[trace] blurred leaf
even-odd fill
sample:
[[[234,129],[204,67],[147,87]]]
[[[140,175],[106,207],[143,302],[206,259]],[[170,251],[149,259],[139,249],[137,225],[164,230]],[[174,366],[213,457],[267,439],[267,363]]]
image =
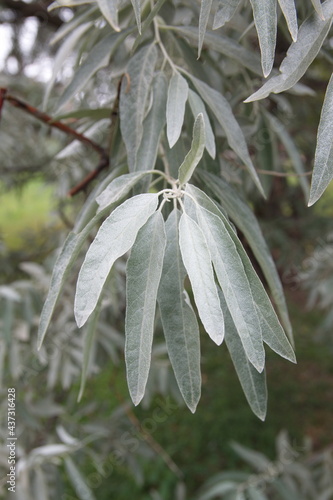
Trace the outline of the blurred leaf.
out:
[[[151,85],[153,79],[155,66],[157,58],[157,50],[155,45],[151,44],[142,48],[133,56],[128,65],[127,71],[129,79],[124,78],[122,83],[120,101],[120,126],[123,140],[124,140],[127,152],[129,170],[133,172],[136,162],[137,154],[141,141],[143,133],[143,129],[142,125],[148,96]]]
[[[313,172],[311,186],[310,196],[308,206],[313,205],[321,196],[333,178],[333,75],[332,73],[327,89],[323,106],[322,108],[317,138],[317,142]]]
[[[96,500],[96,498],[91,490],[88,486],[84,478],[79,470],[73,461],[70,457],[65,457],[64,461],[68,476],[68,478],[73,486],[73,488],[77,495],[80,500]]]
[[[205,127],[203,115],[201,112],[196,118],[193,128],[192,141],[191,148],[185,157],[184,161],[180,166],[178,175],[180,186],[184,185],[189,181],[192,176],[194,171],[202,157],[205,147]]]
[[[323,20],[325,19],[324,13],[323,12],[322,5],[320,0],[311,0],[313,6],[319,17]]]
[[[134,10],[136,21],[139,33],[141,34],[141,1],[139,0],[131,0],[132,5]]]
[[[125,356],[128,386],[133,403],[137,406],[144,396],[151,360],[151,355],[157,294],[162,271],[166,240],[163,217],[160,211],[156,211],[148,220],[139,231],[128,260],[126,271],[126,310],[125,331],[126,335]]]
[[[93,242],[90,246],[87,253],[79,274],[77,285],[74,308],[75,318],[79,327],[83,326],[86,321],[95,308],[103,289],[104,284],[115,261],[129,250],[134,243],[137,234],[140,228],[145,224],[149,217],[156,210],[158,202],[158,198],[157,194],[143,194],[132,197],[114,210],[101,226]]]
[[[241,1],[242,0],[219,0],[218,8],[214,17],[213,26],[213,30],[217,29],[223,26],[229,21],[231,20],[237,9]]]
[[[118,32],[120,31],[118,16],[118,0],[97,0],[97,4],[103,15],[109,23],[114,30]]]
[[[190,90],[188,95],[189,99],[189,103],[194,117],[195,119],[199,114],[203,115],[204,122],[205,136],[205,146],[210,156],[214,159],[216,155],[215,135],[212,129],[208,115],[204,104],[198,95],[194,91]]]
[[[256,470],[260,472],[264,472],[268,470],[272,466],[272,462],[263,454],[258,452],[239,444],[240,443],[233,442],[231,445],[234,451],[244,460],[252,467]]]
[[[224,321],[214,277],[210,254],[204,235],[198,224],[185,213],[183,213],[180,219],[179,228],[179,241],[182,258],[191,283],[195,302],[198,310],[198,313],[206,331],[215,343],[219,346],[222,342],[224,337]]]
[[[291,44],[286,56],[279,69],[280,73],[272,77],[258,90],[243,102],[250,102],[265,98],[272,92],[279,93],[289,89],[295,85],[304,74],[318,53],[331,27],[333,11],[333,0],[326,0],[322,5],[325,18],[325,22],[315,13],[308,18],[301,26],[298,33],[297,41]]]
[[[163,270],[158,293],[158,300],[163,328],[169,356],[181,394],[190,410],[194,413],[200,397],[201,389],[200,354],[200,348],[199,329],[196,316],[190,303],[185,294],[184,287],[184,280],[186,276],[186,271],[181,256],[179,244],[179,221],[181,214],[176,208],[167,219],[166,227],[167,242],[163,266]]]
[[[212,0],[201,0],[201,5],[199,19],[199,37],[198,54],[198,58],[200,57],[206,31],[209,17],[212,5]]]
[[[188,83],[179,73],[175,73],[171,78],[169,84],[168,91],[166,112],[167,132],[167,136],[170,148],[172,148],[178,140],[180,136],[184,120],[186,102],[188,97]]]

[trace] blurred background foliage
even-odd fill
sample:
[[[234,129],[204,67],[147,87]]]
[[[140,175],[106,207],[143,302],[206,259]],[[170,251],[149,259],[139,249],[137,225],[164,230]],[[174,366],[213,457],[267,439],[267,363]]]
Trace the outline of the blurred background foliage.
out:
[[[26,483],[37,499],[128,499],[131,495],[140,500],[220,498],[224,485],[234,481],[244,484],[251,478],[255,497],[258,484],[270,499],[289,498],[288,487],[296,499],[332,498],[333,402],[332,324],[333,288],[332,240],[333,190],[332,185],[315,206],[307,209],[298,177],[260,175],[269,196],[265,203],[248,187],[249,200],[259,220],[284,284],[294,331],[298,363],[295,367],[268,352],[269,403],[267,419],[263,424],[250,412],[224,345],[218,349],[203,337],[203,383],[202,398],[195,415],[190,414],[181,402],[172,371],[167,361],[162,334],[157,340],[148,391],[142,406],[134,409],[129,402],[123,363],[123,313],[125,305],[123,280],[124,262],[120,260],[110,282],[110,293],[103,303],[102,320],[88,367],[89,377],[79,404],[81,368],[84,361],[83,334],[74,323],[72,309],[75,274],[70,278],[59,304],[45,344],[40,352],[36,351],[36,328],[58,248],[84,201],[85,193],[69,201],[65,194],[91,166],[91,153],[82,148],[57,158],[68,140],[64,134],[53,130],[17,109],[4,105],[0,127],[0,326],[1,436],[6,437],[6,388],[15,386],[17,393],[17,427],[20,482],[16,499],[30,499]],[[55,45],[48,44],[56,30],[74,15],[67,7],[48,12],[49,1],[0,0],[0,86],[35,106],[41,107],[46,82],[51,78]],[[288,123],[288,131],[301,154],[305,172],[311,172],[317,126],[332,57],[333,39],[329,39],[320,57],[310,68],[302,82],[315,91],[314,97],[277,96],[270,101],[270,111]],[[268,127],[264,124],[252,146],[259,172],[275,162],[281,172],[294,172],[283,142],[265,136]],[[77,108],[100,103],[107,108],[110,98],[107,84],[108,74],[102,70],[97,74],[92,92],[80,93],[76,102]],[[64,84],[73,76],[74,55],[63,63],[51,100],[62,94]],[[276,64],[280,63],[289,44],[286,30],[280,27]],[[224,172],[237,184],[241,182],[243,174],[232,167],[232,157]],[[7,450],[0,447],[0,471],[7,470]],[[302,19],[311,9],[310,2],[297,2]],[[0,497],[7,498],[6,478],[0,481]],[[261,453],[261,459],[239,448],[233,442]],[[285,467],[281,449],[287,449],[291,456]],[[242,116],[244,129],[251,124],[248,116]],[[232,78],[234,68],[225,64]],[[282,484],[274,489],[274,481],[280,479]],[[89,127],[82,119],[80,126]]]

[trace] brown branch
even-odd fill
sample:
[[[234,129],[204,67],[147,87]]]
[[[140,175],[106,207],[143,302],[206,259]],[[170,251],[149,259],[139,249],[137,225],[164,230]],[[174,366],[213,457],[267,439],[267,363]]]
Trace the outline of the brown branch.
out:
[[[1,7],[9,9],[15,13],[17,18],[26,18],[33,17],[37,18],[40,22],[45,24],[50,25],[56,28],[60,27],[63,23],[62,19],[58,16],[49,12],[47,9],[47,3],[40,1],[36,1],[31,3],[27,3],[21,0],[0,0]]]

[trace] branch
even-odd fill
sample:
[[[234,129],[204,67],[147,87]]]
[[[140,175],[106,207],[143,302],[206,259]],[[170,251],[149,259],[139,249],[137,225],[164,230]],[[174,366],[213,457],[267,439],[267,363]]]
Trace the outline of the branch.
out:
[[[47,4],[40,1],[36,1],[31,3],[27,3],[21,0],[0,0],[0,6],[11,10],[15,13],[17,18],[25,18],[34,17],[38,19],[41,23],[46,24],[52,26],[56,28],[60,27],[63,23],[62,19],[58,16],[50,13],[47,9]]]

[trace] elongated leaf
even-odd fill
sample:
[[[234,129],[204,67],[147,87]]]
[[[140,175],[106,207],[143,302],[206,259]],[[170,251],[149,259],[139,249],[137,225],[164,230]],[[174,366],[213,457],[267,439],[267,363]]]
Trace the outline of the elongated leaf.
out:
[[[78,92],[82,89],[93,75],[100,69],[107,66],[110,58],[119,45],[120,45],[129,33],[128,29],[119,34],[113,33],[102,39],[91,51],[80,67],[76,71],[73,79],[65,90],[60,99],[58,105],[58,111]]]
[[[204,104],[199,96],[193,91],[189,89],[189,93],[188,95],[189,99],[189,103],[194,117],[196,117],[201,113],[203,116],[205,128],[205,146],[208,152],[213,159],[215,158],[216,154],[215,136],[211,126],[209,118]]]
[[[203,82],[192,76],[191,79],[198,92],[214,114],[225,132],[230,146],[237,154],[245,164],[251,176],[262,195],[265,196],[263,189],[250,157],[246,143],[245,138],[241,129],[233,114],[232,110],[227,100],[218,92],[213,89]]]
[[[214,342],[218,345],[222,343],[224,336],[224,321],[214,277],[210,253],[203,233],[196,222],[191,219],[187,214],[183,213],[180,220],[179,227],[179,242],[183,261],[190,280],[195,300],[200,318],[207,332]]]
[[[298,33],[297,41],[293,43],[288,50],[286,56],[279,69],[280,73],[270,79],[257,91],[244,101],[249,102],[265,98],[272,92],[279,93],[289,89],[295,85],[304,74],[318,53],[330,29],[332,23],[333,7],[333,0],[327,0],[322,5],[325,21],[323,21],[316,12],[308,18],[301,26]]]
[[[200,171],[200,176],[211,191],[219,200],[222,206],[236,225],[242,232],[246,238],[264,274],[281,317],[281,320],[290,340],[293,342],[292,331],[282,285],[273,260],[257,220],[250,208],[234,189],[220,177],[214,175],[204,171]]]
[[[220,291],[219,295],[225,320],[225,341],[242,387],[247,400],[252,410],[261,420],[265,419],[267,408],[267,391],[265,370],[261,373],[259,373],[248,360],[240,338],[227,306],[223,293]]]
[[[204,151],[205,145],[205,127],[203,115],[201,112],[197,117],[195,121],[193,129],[191,149],[186,156],[183,162],[179,168],[179,172],[178,177],[181,186],[188,182],[202,157]]]
[[[320,18],[323,20],[325,19],[322,7],[322,5],[320,0],[311,0],[313,6]]]
[[[274,60],[275,52],[277,28],[277,7],[276,0],[250,0],[252,5],[255,25],[258,35],[261,52],[262,66],[264,76],[267,77],[270,73],[272,69]]]
[[[254,52],[243,47],[233,39],[223,35],[208,32],[205,36],[205,44],[210,48],[234,60],[257,75],[262,76],[262,71],[260,57]],[[198,32],[197,28],[190,26],[183,26],[181,27],[167,27],[171,30],[184,35],[195,43],[198,43]]]
[[[153,84],[153,103],[148,115],[143,124],[143,134],[141,143],[138,151],[135,168],[136,171],[141,171],[154,169],[155,166],[161,133],[166,121],[165,112],[167,96],[167,81],[165,75],[161,72],[156,75]]]
[[[132,400],[135,405],[139,404],[144,395],[151,361],[151,355],[157,294],[162,271],[163,262],[166,240],[163,217],[160,211],[153,214],[139,231],[128,261],[126,273],[127,284],[125,333],[126,331],[125,356],[128,385]]]
[[[97,0],[97,2],[98,6],[106,20],[107,20],[113,29],[118,32],[120,30],[118,18],[118,0]]]
[[[185,295],[184,286],[184,280],[186,276],[186,271],[181,258],[179,243],[179,221],[181,214],[176,208],[169,216],[165,226],[167,239],[163,268],[158,294],[158,300],[162,324],[169,356],[181,394],[190,410],[194,413],[200,398],[201,388],[200,351],[199,329],[195,313]]]
[[[62,67],[66,58],[71,54],[73,49],[77,47],[78,42],[84,33],[92,26],[93,22],[87,22],[80,25],[74,29],[68,37],[62,44],[59,49],[53,61],[52,68],[52,75],[46,87],[45,93],[43,101],[43,108],[45,108],[58,73]]]
[[[213,30],[217,29],[223,26],[232,18],[236,11],[241,1],[242,0],[219,0],[218,8],[214,17],[213,26]]]
[[[322,110],[318,131],[315,158],[311,186],[310,197],[308,205],[311,206],[318,200],[333,178],[333,73],[328,85]]]
[[[259,336],[257,330],[259,321],[259,329],[262,340],[281,356],[295,363],[295,355],[272,306],[269,298],[242,245],[230,224],[214,203],[209,198],[206,194],[188,183],[186,190],[198,201],[197,210],[199,223],[209,243],[215,270],[231,314],[242,341],[245,350],[251,362],[251,346],[256,338],[257,345],[253,347],[257,350],[258,362],[253,364],[260,372],[260,362],[264,362],[261,357],[262,353],[259,344]],[[225,260],[226,272],[222,274],[222,268],[217,268]],[[240,299],[236,302],[228,299],[232,293]],[[222,284],[228,277],[232,277],[229,287]],[[240,328],[245,328],[244,341]],[[248,350],[244,342],[249,342]],[[239,316],[243,309],[243,317]],[[250,330],[251,338],[247,338]],[[238,290],[242,284],[242,289]],[[243,325],[246,320],[247,324]]]
[[[141,34],[141,1],[139,0],[131,0],[132,5],[134,10],[136,21],[138,28],[139,33]]]
[[[247,463],[252,467],[259,472],[263,472],[268,470],[272,466],[272,462],[262,453],[258,452],[239,444],[240,443],[232,442],[231,445],[234,451]]]
[[[149,91],[153,78],[154,70],[157,58],[157,50],[155,45],[151,44],[146,47],[144,47],[130,60],[127,71],[129,76],[129,81],[124,78],[121,91],[120,102],[120,125],[122,136],[126,146],[129,170],[133,171],[135,167],[137,154],[141,142],[143,131],[142,125]]]
[[[297,40],[298,27],[297,20],[297,13],[296,9],[295,0],[278,0],[279,4],[287,23],[289,31],[294,42]]]
[[[79,26],[88,20],[89,20],[99,11],[95,5],[94,6],[86,10],[80,15],[74,16],[72,20],[63,24],[56,32],[51,38],[50,45],[54,45],[60,41],[65,37],[71,33]],[[91,3],[95,4],[96,3],[89,0],[87,3]],[[51,6],[49,6],[48,9],[49,11]],[[84,1],[86,0],[81,0]]]
[[[139,229],[141,228],[156,209],[159,197],[155,194],[142,194],[134,197],[126,201],[111,213],[111,214],[104,222],[100,228],[95,239],[89,248],[79,274],[76,292],[74,309],[76,321],[79,327],[83,326],[90,315],[95,308],[107,277],[116,259],[122,256],[132,247]]]
[[[209,17],[212,5],[212,0],[201,0],[201,5],[199,19],[199,40],[198,53],[198,57],[200,57],[203,44],[204,38],[206,31]]]
[[[103,210],[103,209],[111,204],[115,203],[125,197],[131,190],[146,174],[146,172],[132,172],[134,173],[125,174],[115,179],[97,196],[96,201],[99,206],[99,210]]]
[[[91,204],[88,199],[86,204],[78,218],[75,227],[75,231],[69,234],[60,252],[53,269],[49,291],[41,313],[38,331],[37,348],[40,349],[56,305],[68,275],[75,261],[78,256],[83,245],[87,239],[92,229],[106,213],[110,209],[110,205],[105,207],[105,209],[90,220],[91,211]],[[119,173],[119,169],[117,169],[107,177],[106,181]],[[87,224],[84,223],[87,219],[91,221]],[[101,187],[104,185],[101,182]]]
[[[142,26],[140,34],[137,37],[132,47],[132,53],[134,53],[143,40],[144,36],[151,24],[154,19],[165,2],[167,0],[157,0],[157,1],[153,7],[149,14],[145,20]]]
[[[266,115],[269,121],[271,127],[281,141],[285,148],[295,170],[299,175],[299,181],[304,194],[306,200],[308,199],[309,193],[309,183],[307,179],[304,175],[305,171],[304,164],[299,151],[292,138],[289,134],[285,126],[273,115],[267,112]]]
[[[65,467],[67,472],[67,476],[73,486],[73,488],[77,495],[80,500],[96,500],[96,498],[92,491],[88,486],[84,478],[79,470],[73,461],[68,455],[64,459]]]
[[[168,91],[166,112],[167,130],[167,136],[170,148],[172,148],[179,139],[184,120],[186,102],[188,97],[188,83],[179,73],[175,73],[170,80]]]
[[[200,227],[204,234],[208,244],[217,278],[222,290],[248,359],[259,372],[263,371],[265,360],[265,352],[263,346],[261,328],[255,304],[255,299],[241,259],[239,255],[235,244],[226,227],[226,219],[224,220],[200,205],[196,205],[198,221]],[[190,195],[194,196],[197,201],[201,192],[192,186],[187,184],[186,190]],[[204,198],[205,206],[209,205]],[[211,209],[218,210],[215,206]]]

